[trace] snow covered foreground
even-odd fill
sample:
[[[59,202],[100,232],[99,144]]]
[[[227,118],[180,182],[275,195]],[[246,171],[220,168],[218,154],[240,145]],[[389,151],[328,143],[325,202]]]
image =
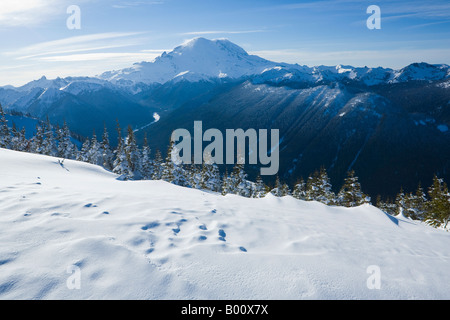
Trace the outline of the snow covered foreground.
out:
[[[61,165],[56,158],[0,149],[0,298],[5,299],[378,299],[450,299],[450,233],[422,225],[404,218],[390,217],[371,206],[352,208],[328,207],[319,203],[299,201],[291,197],[277,198],[270,195],[263,199],[250,199],[231,195],[225,196],[184,188],[159,181],[124,182],[116,180],[116,176],[96,166],[67,160]],[[381,289],[369,289],[366,282],[373,274],[367,272],[368,266],[379,266]],[[67,281],[80,274],[80,289],[68,289]]]

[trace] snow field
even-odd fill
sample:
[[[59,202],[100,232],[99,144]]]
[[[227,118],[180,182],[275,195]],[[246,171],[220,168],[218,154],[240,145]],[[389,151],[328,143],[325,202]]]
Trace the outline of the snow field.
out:
[[[232,195],[222,196],[214,193],[180,187],[161,181],[118,181],[116,176],[97,166],[69,160],[59,163],[61,159],[0,149],[0,299],[448,299],[450,295],[450,234],[402,217],[392,217],[369,205],[353,208],[329,207],[319,203],[300,201],[290,197],[279,198],[269,195],[262,199],[250,199]],[[380,289],[369,289],[367,268],[374,265],[380,268]],[[80,289],[70,289],[66,282],[75,275],[66,271],[74,267],[79,270]]]

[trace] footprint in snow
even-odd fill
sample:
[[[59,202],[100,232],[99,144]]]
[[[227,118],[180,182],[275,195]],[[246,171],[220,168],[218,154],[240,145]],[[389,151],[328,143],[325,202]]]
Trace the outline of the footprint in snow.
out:
[[[223,229],[219,229],[218,233],[219,235],[219,240],[224,241],[226,241],[225,236],[226,238],[226,234],[224,230]]]
[[[183,218],[175,222],[168,222],[164,224],[167,226],[173,226],[175,225],[177,227],[172,228],[172,230],[176,236],[181,230],[180,227],[182,226],[184,222],[187,222],[187,220]]]
[[[15,260],[11,258],[12,259],[6,258],[8,259],[1,259],[0,262],[0,266],[11,262]]]
[[[65,213],[55,212],[56,213],[52,213],[51,216],[55,216],[68,217],[69,215],[69,213]]]
[[[159,223],[155,221],[156,222],[152,222],[140,228],[143,230],[146,230],[158,227],[160,225]]]

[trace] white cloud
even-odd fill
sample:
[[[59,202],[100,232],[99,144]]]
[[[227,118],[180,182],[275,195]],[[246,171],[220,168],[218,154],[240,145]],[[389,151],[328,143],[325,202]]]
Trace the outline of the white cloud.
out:
[[[423,62],[440,64],[441,63],[449,63],[448,57],[450,57],[450,49],[419,49],[373,50],[334,51],[309,51],[289,49],[283,50],[267,50],[251,51],[248,53],[257,55],[269,60],[279,62],[294,63],[298,63],[302,65],[314,66],[321,65],[340,65],[338,64],[351,65],[357,67],[361,66],[376,67],[380,66],[398,69],[415,62]]]
[[[0,52],[0,70],[2,74],[1,84],[23,84],[44,75],[49,77],[66,76],[96,75],[111,69],[128,67],[138,61],[151,61],[165,50],[134,50],[149,41],[147,32],[109,32],[78,36],[37,43],[17,49],[12,52]]]
[[[142,61],[150,61],[160,55],[165,50],[152,50],[152,52],[123,52],[119,53],[115,52],[105,53],[106,52],[65,55],[43,57],[39,59],[42,61],[61,62],[75,62],[98,61],[102,61],[107,60],[109,64],[114,64],[118,62],[125,62],[131,64],[135,62]]]
[[[58,14],[64,14],[67,7],[68,0],[1,0],[0,9],[0,26],[20,26],[37,24],[46,20],[53,15]]]
[[[141,6],[146,5],[160,5],[165,3],[162,1],[128,1],[126,2],[120,2],[122,3],[112,5],[113,8],[119,9],[132,8]]]
[[[100,33],[88,35],[72,37],[57,40],[38,43],[18,49],[13,52],[7,52],[3,55],[11,56],[15,56],[17,60],[21,60],[30,59],[41,56],[78,52],[103,50],[108,49],[132,46],[140,44],[142,39],[136,37],[145,33],[141,32],[130,32],[126,33],[114,32],[109,33]]]

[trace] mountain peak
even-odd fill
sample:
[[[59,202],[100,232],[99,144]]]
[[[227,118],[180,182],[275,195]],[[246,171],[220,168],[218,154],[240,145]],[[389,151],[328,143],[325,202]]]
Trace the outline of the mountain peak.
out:
[[[129,80],[134,82],[155,83],[153,82],[163,83],[173,80],[192,80],[196,81],[203,80],[208,80],[212,78],[238,78],[261,73],[264,69],[275,66],[275,63],[256,56],[249,55],[244,49],[226,39],[218,39],[210,40],[200,37],[190,40],[176,47],[173,51],[164,53],[152,62],[145,62],[134,64],[133,67],[114,72],[108,72],[99,76],[103,79],[115,82],[122,80]]]
[[[179,46],[176,48],[182,47],[186,48],[190,48],[200,46],[206,46],[210,45],[215,41],[213,40],[207,39],[203,37],[198,37],[190,39],[189,39]]]
[[[239,46],[226,39],[216,39],[210,40],[202,37],[198,37],[187,41],[184,43],[176,47],[172,52],[168,53],[169,56],[180,55],[184,55],[189,56],[195,59],[196,58],[200,57],[217,60],[222,59],[226,56],[231,57],[237,57],[244,58],[249,56],[245,50]]]
[[[413,63],[407,66],[396,72],[394,78],[393,82],[402,82],[414,80],[437,80],[445,78],[448,74],[449,70],[449,66],[444,64],[430,64],[423,62],[418,63]]]
[[[220,39],[216,39],[210,40],[202,37],[198,37],[187,41],[173,50],[173,52],[182,53],[182,52],[191,51],[195,52],[207,50],[208,51],[213,52],[217,50],[241,55],[248,56],[248,54],[244,49],[228,40],[224,38]]]

